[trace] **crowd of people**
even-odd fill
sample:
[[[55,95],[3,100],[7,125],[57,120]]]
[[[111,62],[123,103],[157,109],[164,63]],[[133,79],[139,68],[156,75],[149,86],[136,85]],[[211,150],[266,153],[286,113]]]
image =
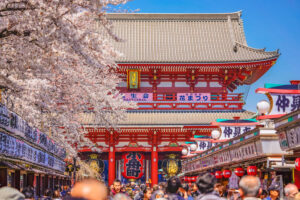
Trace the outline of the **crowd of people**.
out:
[[[280,194],[281,189],[279,184],[275,182],[270,185],[268,191],[262,189],[260,179],[254,176],[243,176],[239,182],[239,188],[233,189],[227,189],[222,184],[218,183],[214,175],[207,173],[197,178],[196,183],[182,184],[178,177],[170,177],[167,182],[151,186],[148,184],[139,184],[132,182],[123,186],[119,180],[115,180],[109,188],[103,183],[94,179],[87,179],[77,182],[71,190],[67,187],[60,189],[59,187],[53,192],[47,189],[44,196],[39,199],[46,200],[54,199],[57,200],[63,199],[70,200],[227,200],[282,200],[300,200],[300,194],[296,185],[292,184],[287,184],[284,188],[284,194],[282,197]],[[35,199],[34,196],[33,188],[25,188],[22,193],[13,188],[5,187],[0,188],[0,200],[12,200]]]

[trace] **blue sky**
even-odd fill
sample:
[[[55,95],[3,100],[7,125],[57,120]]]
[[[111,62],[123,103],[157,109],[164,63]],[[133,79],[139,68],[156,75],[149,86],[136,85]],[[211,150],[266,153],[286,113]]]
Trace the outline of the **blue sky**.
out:
[[[140,13],[224,13],[242,10],[242,18],[244,21],[244,26],[246,38],[248,45],[255,48],[262,48],[266,47],[267,52],[279,49],[281,54],[276,64],[263,76],[256,82],[251,85],[245,107],[246,110],[256,111],[256,104],[259,100],[266,99],[265,95],[255,94],[255,89],[259,87],[263,87],[265,83],[271,83],[288,84],[290,80],[300,80],[300,0],[132,0],[122,7],[131,10],[139,9]]]

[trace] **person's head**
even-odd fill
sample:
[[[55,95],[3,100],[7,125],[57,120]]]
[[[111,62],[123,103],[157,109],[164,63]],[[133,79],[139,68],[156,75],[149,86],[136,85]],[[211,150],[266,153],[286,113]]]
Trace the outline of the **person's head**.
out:
[[[205,194],[213,192],[214,188],[214,186],[216,183],[216,178],[210,173],[206,173],[201,176],[199,176],[196,183],[199,191],[203,194]]]
[[[68,190],[68,186],[66,185],[63,187],[66,192]]]
[[[198,188],[196,183],[193,183],[192,186],[192,191],[194,192],[198,191]]]
[[[287,184],[284,189],[285,196],[290,198],[294,198],[297,193],[298,193],[298,189],[296,185],[294,184],[290,184],[292,183],[288,184]]]
[[[156,184],[154,184],[153,187],[153,191],[155,191],[159,189],[159,186]]]
[[[24,194],[23,194],[16,189],[15,188],[4,186],[6,187],[1,187],[0,190],[1,197],[0,198],[2,200],[23,200],[24,198]]]
[[[53,194],[54,199],[55,198],[57,198],[61,197],[59,190],[55,190]]]
[[[172,177],[167,181],[167,185],[166,192],[169,193],[173,194],[177,193],[178,190],[181,185],[180,179],[177,177]]]
[[[121,193],[116,194],[113,198],[113,200],[131,200],[131,198],[125,194]]]
[[[125,186],[121,187],[121,192],[125,193],[126,192],[126,188],[124,187]]]
[[[114,180],[113,184],[113,188],[116,193],[119,193],[121,190],[121,181],[117,179],[115,180]]]
[[[186,184],[182,184],[182,188],[183,188],[185,192],[188,192],[190,188],[189,189],[189,185],[185,183]]]
[[[24,188],[22,192],[24,195],[26,199],[30,199],[34,198],[34,191],[32,187],[28,186]]]
[[[214,186],[214,191],[219,192],[220,192],[222,184],[218,183],[217,182]]]
[[[275,183],[269,187],[269,193],[270,197],[276,198],[279,197],[280,191],[280,185],[277,183]]]
[[[155,191],[154,191],[152,196],[153,198],[151,199],[159,199],[164,197],[164,191],[162,190],[157,190]]]
[[[84,198],[88,200],[105,200],[107,197],[107,190],[105,185],[99,181],[95,179],[86,179],[76,183],[73,188],[71,192],[71,196],[73,197],[80,198]]]
[[[263,199],[267,198],[268,194],[269,193],[265,190],[262,190],[261,195],[260,193],[260,198]]]
[[[239,183],[240,193],[242,198],[249,197],[257,197],[259,194],[259,192],[261,184],[259,178],[254,176],[246,176],[242,177]]]
[[[151,188],[148,188],[148,187],[143,191],[144,199],[150,199],[151,197],[152,192]]]
[[[49,188],[45,190],[44,195],[44,196],[48,197],[52,197],[53,194],[51,189]]]

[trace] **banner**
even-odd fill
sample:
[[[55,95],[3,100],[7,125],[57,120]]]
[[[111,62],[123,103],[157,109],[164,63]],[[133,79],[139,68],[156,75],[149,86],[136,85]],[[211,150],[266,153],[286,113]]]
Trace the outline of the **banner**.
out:
[[[153,101],[153,93],[123,93],[123,100],[126,101],[139,101],[137,102],[146,101]]]
[[[210,93],[177,93],[177,101],[184,102],[207,102],[211,101],[211,98]]]
[[[56,158],[52,156],[47,153],[33,147],[25,142],[19,140],[14,137],[2,132],[0,132],[0,154],[9,157],[17,158],[36,164],[64,172],[65,170],[65,162]]]
[[[66,157],[66,151],[46,134],[42,132],[39,131],[39,130],[28,125],[28,123],[19,116],[16,114],[8,110],[4,105],[0,104],[0,127],[10,132],[23,138],[27,141],[31,142],[39,146],[43,149],[52,153],[63,159]]]
[[[280,114],[284,114],[292,112],[297,110],[300,109],[300,95],[298,94],[277,94],[273,93],[269,95],[271,95],[271,99],[270,101],[272,108],[271,113],[270,111],[269,115]]]
[[[220,140],[225,139],[229,139],[234,138],[242,134],[254,129],[257,126],[255,125],[253,126],[220,126],[221,130],[222,130],[222,134],[221,135]]]

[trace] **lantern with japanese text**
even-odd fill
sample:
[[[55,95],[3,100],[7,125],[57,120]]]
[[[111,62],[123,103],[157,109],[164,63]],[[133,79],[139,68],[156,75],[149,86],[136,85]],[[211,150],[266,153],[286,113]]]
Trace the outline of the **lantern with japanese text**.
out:
[[[139,179],[143,176],[144,170],[144,155],[136,152],[132,152],[125,154],[122,156],[123,166],[122,174],[124,178],[131,179]]]
[[[235,169],[234,172],[238,177],[242,177],[244,174],[244,169],[240,167],[239,167]]]
[[[257,167],[255,166],[248,166],[247,169],[247,174],[249,175],[256,176],[257,174]]]
[[[223,173],[223,177],[226,178],[230,178],[231,176],[231,171],[229,170],[224,170]]]
[[[300,158],[297,158],[295,161],[295,169],[298,171],[300,171]]]
[[[222,172],[221,171],[217,171],[215,172],[215,176],[217,179],[221,179],[222,177]]]

